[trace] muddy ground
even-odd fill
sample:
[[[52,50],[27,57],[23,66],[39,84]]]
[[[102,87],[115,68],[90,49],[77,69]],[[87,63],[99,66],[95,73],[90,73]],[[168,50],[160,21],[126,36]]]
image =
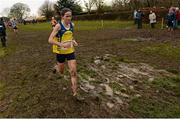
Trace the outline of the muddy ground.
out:
[[[0,117],[180,117],[179,111],[180,107],[179,94],[175,89],[179,89],[179,78],[175,78],[180,74],[180,57],[172,55],[172,57],[160,54],[144,52],[143,48],[160,44],[169,44],[175,47],[180,47],[180,31],[172,32],[168,32],[165,30],[142,30],[128,29],[124,30],[120,29],[110,29],[102,30],[95,31],[77,31],[75,36],[80,45],[76,49],[76,53],[78,65],[78,70],[79,98],[73,97],[71,93],[69,75],[67,69],[64,77],[61,77],[57,74],[53,74],[51,69],[55,63],[55,55],[51,53],[51,47],[47,41],[50,31],[26,32],[22,31],[21,30],[17,38],[12,32],[9,32],[8,46],[15,46],[15,51],[9,53],[4,57],[0,58],[0,79],[1,83],[0,88]],[[159,86],[159,81],[165,82],[161,80],[171,79],[176,82],[172,84],[175,88],[167,88],[162,85]]]

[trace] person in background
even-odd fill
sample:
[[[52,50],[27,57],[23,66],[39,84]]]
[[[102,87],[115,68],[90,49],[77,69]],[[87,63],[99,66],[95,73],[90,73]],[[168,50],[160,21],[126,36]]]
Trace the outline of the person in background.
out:
[[[26,25],[26,21],[27,20],[23,19],[23,24]]]
[[[12,23],[10,19],[7,24],[9,29],[13,28],[12,27]]]
[[[56,26],[57,22],[53,16],[51,22],[51,23],[53,30],[55,26]]]
[[[152,11],[150,11],[149,17],[151,28],[155,28],[155,25],[157,21],[156,20],[156,14]]]
[[[17,37],[18,33],[18,30],[17,23],[16,19],[13,19],[12,21],[12,25],[14,32],[16,35]]]
[[[4,23],[3,18],[0,18],[0,37],[2,45],[2,47],[6,47],[6,27]]]
[[[170,10],[169,13],[168,13],[166,18],[167,20],[168,31],[174,31],[174,22],[176,18],[174,11],[175,10]]]
[[[138,10],[137,15],[136,13],[137,23],[137,27],[138,29],[142,29],[142,18],[144,15],[141,10]]]
[[[134,20],[134,22],[135,26],[137,24],[137,20],[136,13],[137,15],[137,10],[134,10],[133,16]]]
[[[174,17],[173,26],[174,30],[177,29],[178,26],[177,21],[178,23],[177,18],[177,11],[180,9],[177,7],[175,8],[174,8],[173,12],[175,19]]]
[[[179,28],[180,24],[180,12],[179,8],[176,8],[176,16],[177,24],[177,28]]]

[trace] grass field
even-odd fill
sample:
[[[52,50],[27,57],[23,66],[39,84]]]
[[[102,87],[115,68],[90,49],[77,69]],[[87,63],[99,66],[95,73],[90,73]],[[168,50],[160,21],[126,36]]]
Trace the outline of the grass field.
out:
[[[125,22],[125,21],[103,21],[75,21],[75,36],[80,46],[76,48],[76,52],[78,65],[78,85],[87,89],[87,93],[79,87],[79,93],[86,100],[78,100],[71,95],[70,81],[68,71],[66,70],[64,79],[57,74],[52,74],[51,69],[56,62],[54,54],[51,53],[51,47],[48,43],[48,38],[51,31],[50,23],[19,25],[19,34],[17,38],[11,30],[8,33],[8,46],[6,49],[0,48],[0,117],[56,117],[142,117],[165,117],[180,117],[180,50],[180,31],[173,32],[169,32],[165,29],[161,30],[159,24],[156,29],[151,30],[147,24],[144,29],[137,30],[132,21]],[[112,90],[113,96],[107,95],[106,89]]]
[[[74,21],[75,27],[76,30],[79,31],[93,30],[108,29],[129,29],[136,28],[136,26],[134,26],[132,21]],[[20,25],[22,31],[45,31],[51,29],[50,23],[37,23],[39,24],[29,25]],[[146,29],[150,28],[149,24],[145,24],[143,25]],[[160,28],[160,24],[157,24],[156,26],[159,30]]]

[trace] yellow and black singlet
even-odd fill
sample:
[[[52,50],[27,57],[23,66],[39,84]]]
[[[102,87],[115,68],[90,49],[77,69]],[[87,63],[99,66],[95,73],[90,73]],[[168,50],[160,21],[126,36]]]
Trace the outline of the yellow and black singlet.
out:
[[[57,41],[58,42],[65,43],[69,43],[67,42],[71,43],[71,47],[67,48],[60,47],[56,45],[53,45],[53,53],[60,54],[70,54],[74,52],[75,50],[72,43],[73,37],[73,32],[74,30],[73,25],[74,24],[70,23],[70,28],[68,29],[66,29],[64,25],[63,26],[62,22],[58,23],[60,24],[61,28],[58,32],[56,36],[53,40]]]

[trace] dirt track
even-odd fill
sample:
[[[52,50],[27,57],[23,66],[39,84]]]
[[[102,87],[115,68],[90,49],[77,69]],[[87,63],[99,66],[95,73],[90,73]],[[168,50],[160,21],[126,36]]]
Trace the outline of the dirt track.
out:
[[[155,30],[151,31],[143,30],[138,31],[136,30],[101,30],[97,31],[80,31],[76,33],[76,36],[79,46],[76,51],[77,59],[78,63],[79,83],[84,88],[80,88],[80,93],[86,100],[78,100],[71,96],[70,81],[64,80],[69,78],[67,72],[65,74],[66,78],[64,79],[58,76],[57,74],[52,74],[51,69],[55,62],[55,57],[51,52],[51,46],[46,42],[50,32],[20,32],[21,36],[15,37],[11,32],[9,38],[9,45],[16,45],[16,51],[11,53],[5,57],[0,59],[0,79],[3,83],[4,87],[2,91],[3,95],[0,101],[0,117],[117,117],[120,112],[122,117],[136,117],[137,115],[128,109],[128,105],[132,98],[138,95],[148,97],[151,93],[156,99],[159,95],[155,93],[157,90],[152,88],[145,90],[147,88],[144,82],[139,81],[141,78],[146,81],[153,76],[157,77],[162,76],[167,77],[175,75],[165,71],[160,72],[155,70],[160,69],[167,69],[172,66],[179,74],[180,72],[180,62],[179,58],[172,59],[156,55],[151,55],[140,52],[140,48],[154,44],[166,42],[174,45],[172,46],[180,46],[180,36],[179,32],[169,33],[166,31]],[[104,94],[107,88],[106,82],[105,78],[109,78],[110,82],[108,86],[112,84],[114,79],[118,73],[124,71],[124,66],[121,70],[117,67],[125,62],[128,67],[126,69],[132,73],[133,68],[138,69],[140,65],[136,66],[132,63],[138,64],[139,63],[148,63],[142,66],[150,67],[139,73],[135,72],[139,77],[142,72],[142,77],[138,78],[134,81],[125,82],[121,80],[119,83],[126,87],[122,91],[125,95],[121,94],[120,98],[123,102],[123,104],[118,104],[112,109],[107,108],[107,105],[112,106],[111,103],[117,104],[118,96],[110,98]],[[100,87],[103,93],[102,95],[95,95],[91,90],[92,86]],[[174,95],[166,91],[162,93],[162,101],[167,96],[174,97]],[[155,67],[154,73],[148,72],[148,76],[143,77],[143,73],[151,69],[151,66]],[[90,82],[90,87],[87,86],[85,80],[89,80],[89,78],[97,80]],[[115,74],[108,76],[108,72],[117,72]],[[134,90],[129,92],[129,86],[133,86]],[[108,55],[108,62],[102,58]],[[174,103],[180,104],[175,98]],[[82,89],[86,89],[91,91],[86,92]],[[100,61],[100,66],[96,61],[98,60]],[[100,71],[100,67],[106,69]],[[119,77],[123,79],[123,75]],[[110,101],[110,103],[106,103]]]

